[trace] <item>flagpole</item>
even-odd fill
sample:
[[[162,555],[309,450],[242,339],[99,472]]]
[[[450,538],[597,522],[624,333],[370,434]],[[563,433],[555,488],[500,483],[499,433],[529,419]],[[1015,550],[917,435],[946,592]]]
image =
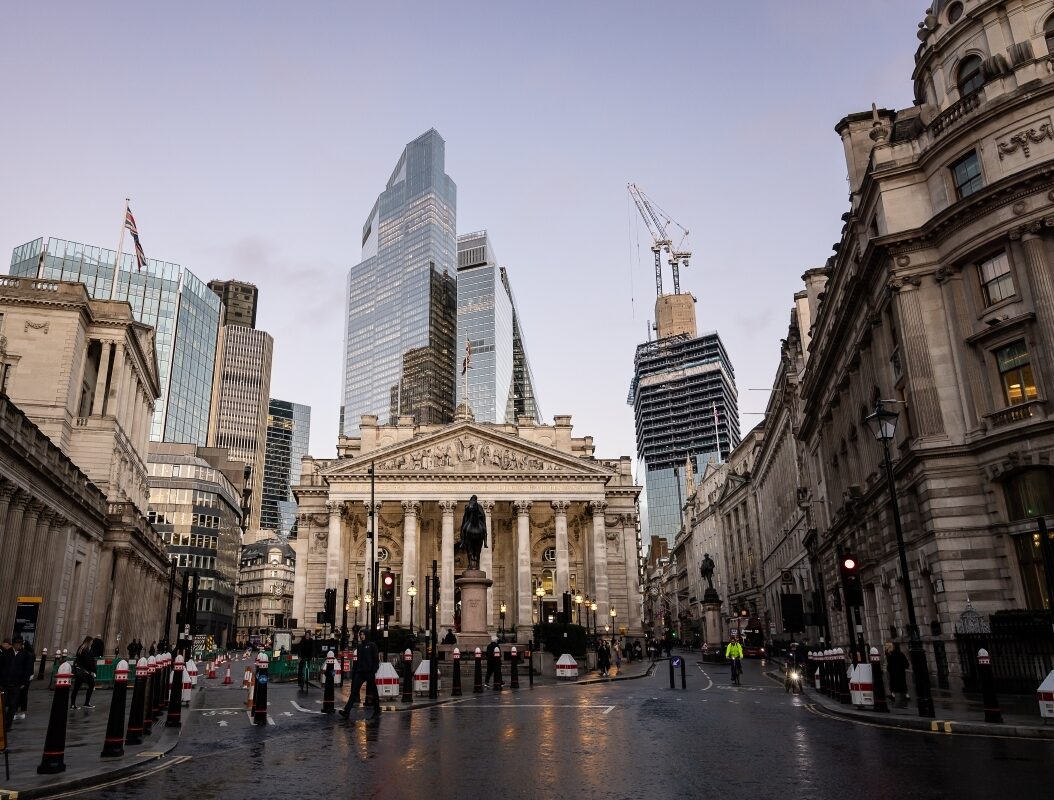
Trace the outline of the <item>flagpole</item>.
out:
[[[120,263],[127,224],[127,216],[130,202],[130,198],[125,198],[124,212],[122,215],[121,230],[118,244],[115,256],[114,273],[111,288],[110,300],[116,299],[116,288],[118,279]]]

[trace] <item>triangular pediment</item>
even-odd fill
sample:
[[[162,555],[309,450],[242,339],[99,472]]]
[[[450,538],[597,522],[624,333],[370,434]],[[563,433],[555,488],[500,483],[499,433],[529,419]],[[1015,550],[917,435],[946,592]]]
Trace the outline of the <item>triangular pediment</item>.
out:
[[[588,476],[609,478],[614,473],[605,467],[570,455],[562,451],[522,439],[478,423],[462,422],[414,438],[331,464],[322,474],[327,478],[364,474],[373,463],[378,474],[455,475],[531,475],[550,474]]]

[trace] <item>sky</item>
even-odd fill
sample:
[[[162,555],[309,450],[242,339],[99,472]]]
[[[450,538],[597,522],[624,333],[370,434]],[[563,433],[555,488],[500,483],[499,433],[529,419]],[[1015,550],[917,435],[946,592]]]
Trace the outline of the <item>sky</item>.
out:
[[[513,285],[543,415],[571,414],[576,436],[593,435],[600,458],[636,455],[632,410],[626,403],[636,345],[645,340],[656,296],[650,242],[625,189],[633,181],[690,232],[691,266],[680,282],[696,296],[699,330],[720,332],[734,365],[744,433],[761,420],[802,272],[825,263],[849,205],[844,153],[833,126],[851,112],[911,105],[913,55],[926,0],[603,2],[195,2],[174,3],[78,2],[5,3],[0,14],[7,35],[0,51],[0,154],[0,253],[43,235],[114,248],[119,237],[125,197],[129,197],[147,257],[180,263],[204,280],[232,278],[256,283],[260,292],[258,326],[275,337],[271,396],[312,406],[311,453],[334,457],[340,400],[345,275],[359,259],[361,227],[406,143],[434,126],[446,141],[446,170],[458,186],[458,232],[487,229]]]

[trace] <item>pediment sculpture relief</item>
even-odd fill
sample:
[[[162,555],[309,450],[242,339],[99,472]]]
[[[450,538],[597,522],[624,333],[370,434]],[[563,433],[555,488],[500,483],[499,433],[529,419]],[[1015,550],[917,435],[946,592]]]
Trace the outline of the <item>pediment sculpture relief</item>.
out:
[[[406,453],[401,453],[379,464],[377,469],[385,471],[419,471],[434,472],[457,471],[551,471],[561,469],[555,463],[499,445],[484,441],[476,437],[462,435],[452,441],[441,442]]]

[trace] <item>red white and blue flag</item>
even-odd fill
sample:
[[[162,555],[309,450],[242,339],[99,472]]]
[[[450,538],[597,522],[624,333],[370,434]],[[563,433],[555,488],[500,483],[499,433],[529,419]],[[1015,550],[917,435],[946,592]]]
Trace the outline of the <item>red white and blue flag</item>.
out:
[[[126,211],[125,228],[131,233],[134,244],[138,271],[141,271],[143,267],[147,264],[147,260],[144,251],[140,242],[134,217],[129,207],[126,206]]]
[[[463,360],[462,369],[462,375],[465,375],[470,366],[471,362],[471,357],[472,349],[470,340],[466,340],[466,354]]]

